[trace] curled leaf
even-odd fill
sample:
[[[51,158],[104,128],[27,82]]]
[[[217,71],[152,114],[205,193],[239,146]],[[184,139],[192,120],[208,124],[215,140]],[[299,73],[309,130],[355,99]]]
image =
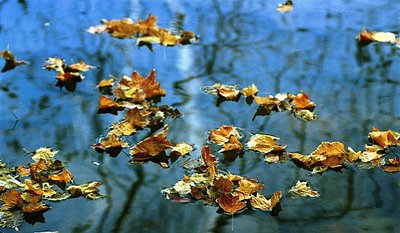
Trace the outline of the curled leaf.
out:
[[[74,185],[67,187],[66,191],[72,195],[72,197],[76,197],[83,196],[89,199],[97,199],[101,198],[101,196],[98,192],[98,187],[103,183],[98,181],[96,182],[90,182],[80,185]]]
[[[250,138],[246,144],[249,149],[261,152],[266,154],[268,153],[275,152],[279,152],[285,150],[286,146],[279,145],[276,141],[280,138],[278,138],[270,135],[262,134],[255,134]]]
[[[306,181],[297,181],[295,186],[290,189],[289,192],[292,192],[300,196],[305,197],[319,197],[320,195],[320,193],[316,191],[315,191],[310,187],[308,186],[308,182]]]
[[[278,191],[273,194],[270,199],[267,199],[265,196],[258,193],[257,192],[256,196],[252,195],[250,201],[251,206],[254,208],[259,209],[263,211],[271,211],[280,201],[282,197],[282,192]]]
[[[29,63],[28,62],[21,60],[17,60],[11,51],[7,50],[4,50],[0,52],[0,56],[4,58],[6,62],[6,63],[2,69],[1,72],[5,72],[11,70],[20,65],[24,65]]]

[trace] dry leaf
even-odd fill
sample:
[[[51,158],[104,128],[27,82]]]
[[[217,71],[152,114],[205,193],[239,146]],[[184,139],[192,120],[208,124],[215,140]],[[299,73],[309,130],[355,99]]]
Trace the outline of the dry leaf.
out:
[[[266,154],[268,153],[275,152],[279,152],[285,150],[286,146],[279,145],[276,141],[280,138],[264,134],[254,134],[249,140],[246,144],[249,149],[261,152]]]
[[[289,190],[289,192],[292,192],[303,197],[319,197],[320,195],[320,193],[316,191],[315,191],[310,187],[308,185],[307,181],[297,181],[296,185]]]
[[[277,12],[278,11],[282,13],[287,13],[293,10],[293,2],[291,0],[287,0],[286,2],[282,4],[278,4]]]
[[[230,151],[240,151],[244,149],[244,148],[241,142],[234,136],[230,136],[228,142],[224,143],[223,148],[219,150],[220,153]]]
[[[216,174],[217,166],[218,161],[217,160],[215,156],[211,154],[211,152],[209,146],[205,146],[202,148],[201,155],[202,153],[202,158],[207,167],[208,176],[212,179],[214,179]]]
[[[381,166],[385,172],[400,172],[400,158],[389,158],[391,159],[386,159],[384,164]]]
[[[65,183],[67,183],[71,181],[73,177],[72,175],[68,169],[65,169],[62,173],[55,175],[49,176],[49,180],[54,181]]]
[[[114,78],[109,78],[111,79],[105,79],[100,81],[98,85],[99,88],[112,87],[114,82]]]
[[[23,205],[23,200],[19,191],[12,189],[7,192],[2,193],[1,195],[1,199],[3,203],[2,207],[1,208],[2,211],[8,210],[21,208]]]
[[[130,149],[130,153],[133,157],[134,162],[135,161],[139,161],[148,160],[155,156],[159,154],[163,151],[168,148],[172,148],[172,145],[166,138],[168,130],[168,125],[165,125],[163,131],[153,136],[151,136],[138,143],[133,147]]]
[[[237,88],[239,87],[235,85],[226,85],[218,83],[213,84],[215,85],[210,86],[206,86],[202,89],[207,93],[217,95],[225,99],[230,100],[237,100],[240,96],[241,93],[240,92]]]
[[[315,161],[319,161],[322,165],[332,168],[341,167],[346,157],[347,153],[344,148],[343,144],[339,142],[322,142],[317,148],[314,152],[310,153]]]
[[[17,60],[11,51],[7,50],[4,50],[0,52],[0,56],[4,58],[6,62],[4,66],[1,71],[1,72],[5,72],[11,70],[20,65],[29,64],[25,61],[21,60]]]
[[[113,100],[110,98],[104,95],[102,95],[99,100],[99,105],[97,106],[98,110],[98,113],[111,113],[115,115],[117,115],[119,110],[120,111],[122,110],[126,107],[125,106],[124,104],[117,103]]]
[[[259,209],[263,211],[271,211],[280,201],[282,197],[282,192],[276,192],[270,197],[272,198],[268,199],[264,196],[258,193],[257,192],[256,196],[252,195],[250,201],[251,206],[254,208]]]
[[[100,196],[102,195],[98,194],[98,187],[103,183],[101,182],[90,182],[80,185],[75,185],[67,187],[66,191],[72,195],[74,197],[84,196],[85,197],[91,199],[98,199],[102,197]]]
[[[26,168],[22,166],[18,166],[16,169],[16,170],[19,174],[19,178],[24,177],[30,175],[30,169],[28,168]]]
[[[220,191],[218,192],[226,193],[230,193],[234,186],[234,183],[228,178],[224,176],[221,176],[214,180],[214,187],[215,187]]]
[[[92,145],[92,146],[96,151],[100,153],[105,152],[109,154],[111,155],[109,156],[115,157],[116,156],[121,152],[122,148],[127,147],[129,146],[127,142],[124,141],[119,139],[114,135],[110,135],[110,136],[102,138],[99,143]]]
[[[247,98],[248,97],[253,97],[257,95],[259,91],[255,84],[253,84],[250,86],[242,89],[242,91],[241,91],[243,95]]]
[[[229,142],[230,137],[232,136],[236,138],[240,138],[240,135],[238,131],[232,126],[223,125],[218,129],[214,130],[210,130],[209,134],[209,138],[213,144],[223,144]]]
[[[172,154],[180,156],[184,156],[190,153],[193,149],[193,147],[185,142],[181,142],[171,148],[170,154]]]
[[[294,104],[293,108],[296,109],[306,109],[312,111],[313,111],[315,107],[315,103],[310,101],[310,99],[308,95],[303,91],[301,93],[295,96],[293,95],[288,95],[288,97],[291,101],[292,104]]]
[[[358,40],[361,44],[366,45],[372,42],[384,42],[395,43],[397,42],[396,35],[392,33],[388,32],[379,32],[367,31],[364,27],[362,31],[357,37]]]
[[[380,145],[383,149],[385,149],[390,146],[398,146],[400,145],[400,141],[391,130],[385,131],[379,131],[379,129],[375,128],[373,128],[373,131],[368,134],[369,138],[373,141]]]
[[[384,149],[380,146],[379,145],[375,145],[369,146],[370,145],[365,145],[365,151],[363,151],[361,157],[360,155],[360,160],[363,162],[369,162],[380,159],[382,157],[386,154],[384,154]]]
[[[238,196],[235,196],[230,193],[226,194],[225,193],[221,193],[217,199],[216,200],[216,201],[223,210],[229,213],[235,213],[241,210],[246,206],[246,202],[240,201]]]
[[[255,193],[259,190],[265,187],[264,186],[264,185],[259,183],[257,180],[253,179],[245,178],[247,179],[240,179],[238,183],[239,187],[235,189],[234,195],[239,196],[240,200],[242,200],[249,199],[253,193]]]
[[[58,151],[52,149],[52,148],[47,147],[43,147],[38,149],[32,153],[32,159],[35,161],[39,161],[41,159],[47,160],[48,159],[53,158]]]

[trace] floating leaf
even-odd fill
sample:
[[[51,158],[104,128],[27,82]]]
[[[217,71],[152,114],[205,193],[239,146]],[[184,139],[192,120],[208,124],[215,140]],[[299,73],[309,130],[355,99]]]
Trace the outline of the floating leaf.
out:
[[[255,97],[258,93],[259,91],[255,84],[253,84],[250,86],[242,89],[242,91],[241,91],[243,95],[247,98],[248,97]]]
[[[251,196],[251,194],[255,193],[259,190],[265,187],[264,186],[264,185],[259,183],[258,180],[246,178],[248,179],[243,179],[239,180],[238,184],[239,186],[234,192],[233,194],[239,196],[240,200],[242,200],[249,199]]]
[[[113,157],[117,156],[122,150],[124,148],[130,146],[124,141],[119,139],[114,135],[110,135],[110,136],[102,138],[99,143],[92,145],[92,146],[96,151],[100,153],[105,152],[109,154]]]
[[[400,158],[392,158],[390,159],[386,159],[384,164],[381,166],[385,172],[400,172]]]
[[[310,187],[308,186],[308,182],[306,181],[297,181],[295,186],[290,189],[289,192],[292,192],[300,196],[305,197],[319,197],[320,195],[320,193],[316,191],[315,191]]]
[[[41,147],[32,153],[32,159],[35,161],[39,161],[41,159],[48,160],[46,159],[53,158],[58,151],[51,149],[53,148],[45,147]]]
[[[2,193],[1,196],[1,200],[3,203],[2,207],[1,208],[2,211],[8,210],[21,208],[23,205],[24,204],[20,192],[14,189],[11,189],[10,191]]]
[[[229,213],[235,213],[241,210],[246,206],[246,202],[240,201],[239,197],[237,196],[232,195],[231,193],[225,194],[226,193],[221,193],[217,199],[216,200],[216,201],[223,210]]]
[[[166,125],[163,131],[153,136],[151,136],[136,144],[134,147],[130,148],[130,153],[133,157],[134,162],[135,161],[139,161],[148,160],[155,156],[159,154],[163,151],[168,148],[172,148],[172,144],[166,139],[166,137],[168,130],[168,125]]]
[[[367,31],[364,27],[362,31],[357,37],[357,38],[360,44],[365,45],[367,45],[372,42],[384,42],[395,43],[397,42],[396,35],[392,33],[388,32],[379,32]]]
[[[282,4],[278,4],[277,12],[278,11],[282,13],[287,13],[293,10],[293,4],[292,0],[287,0],[286,2]]]
[[[390,146],[400,146],[400,142],[399,137],[396,137],[394,133],[390,130],[386,131],[379,131],[379,129],[375,128],[372,129],[374,130],[367,135],[372,139],[370,140],[372,140],[378,144],[384,149],[385,149]]]
[[[386,154],[384,154],[384,149],[380,146],[379,145],[375,145],[369,146],[370,145],[365,145],[365,149],[360,157],[360,160],[363,162],[369,162],[380,159],[382,157]]]
[[[98,110],[98,113],[110,113],[116,115],[118,114],[118,111],[124,110],[125,106],[124,104],[117,103],[113,100],[110,98],[104,95],[102,95],[99,100],[99,106],[97,106]]]
[[[55,175],[49,176],[49,180],[54,181],[65,183],[67,183],[71,181],[73,177],[72,175],[68,169],[65,169],[62,173]]]
[[[251,206],[254,208],[259,209],[263,211],[272,211],[272,210],[280,201],[282,197],[282,192],[278,191],[280,192],[276,192],[270,197],[272,198],[268,199],[264,196],[258,193],[257,192],[256,196],[252,195],[250,201]]]
[[[4,50],[0,52],[0,56],[4,58],[6,62],[6,63],[2,69],[1,72],[5,72],[11,70],[20,65],[22,65],[29,64],[25,61],[21,60],[17,60],[11,51],[7,50]]]
[[[72,197],[76,197],[83,196],[89,199],[98,199],[102,197],[98,192],[98,187],[103,183],[98,181],[96,182],[90,182],[80,185],[74,185],[67,187],[66,191],[72,195]]]
[[[174,154],[180,156],[184,156],[190,153],[193,149],[193,147],[185,142],[181,142],[171,148],[170,154]]]
[[[239,141],[237,137],[233,136],[230,136],[228,142],[224,143],[223,147],[219,152],[235,151],[242,151],[244,149],[243,144]]]
[[[275,152],[279,152],[285,150],[286,146],[279,145],[276,141],[280,138],[278,138],[270,135],[262,134],[255,134],[250,138],[246,144],[248,148],[257,151],[267,154],[268,153]]]
[[[223,125],[218,129],[214,130],[210,130],[209,134],[209,138],[213,144],[223,144],[229,142],[230,137],[232,136],[236,138],[240,138],[240,135],[238,131],[232,126]]]
[[[240,92],[237,88],[239,87],[235,85],[226,85],[218,83],[215,83],[215,84],[211,86],[207,86],[203,88],[206,93],[217,95],[227,100],[237,100],[240,96],[241,93]]]
[[[98,85],[99,88],[112,87],[114,82],[114,78],[109,78],[111,79],[105,79],[100,81]]]

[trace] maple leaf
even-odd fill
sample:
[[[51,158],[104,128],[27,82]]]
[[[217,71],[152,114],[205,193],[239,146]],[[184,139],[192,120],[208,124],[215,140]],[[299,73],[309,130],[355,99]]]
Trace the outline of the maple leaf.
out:
[[[251,86],[243,88],[241,92],[242,92],[242,93],[246,98],[249,97],[255,97],[258,93],[259,91],[256,85],[254,84],[251,85]]]
[[[250,138],[246,144],[249,149],[261,152],[267,154],[267,153],[278,152],[285,150],[286,146],[279,145],[276,141],[280,138],[278,138],[270,135],[262,134],[255,134]]]
[[[400,145],[400,141],[398,137],[396,137],[394,133],[390,130],[386,131],[379,131],[379,129],[375,128],[373,128],[373,131],[368,134],[369,138],[373,141],[380,145],[383,149],[385,149],[390,146],[398,146]]]
[[[74,185],[67,187],[66,191],[71,194],[72,197],[76,197],[83,196],[89,199],[97,199],[101,198],[101,196],[98,192],[98,188],[101,184],[102,186],[102,182],[96,181],[98,182],[90,182],[80,185]]]
[[[92,146],[96,151],[100,153],[105,152],[109,154],[110,156],[115,157],[122,151],[122,148],[127,147],[129,146],[127,142],[124,141],[119,139],[114,135],[110,135],[110,136],[102,138],[99,143],[92,145]]]
[[[315,103],[311,102],[309,97],[303,90],[301,93],[295,96],[296,95],[290,95],[289,93],[288,97],[291,101],[292,104],[294,104],[294,109],[307,109],[311,111],[313,111],[315,107]]]
[[[116,115],[118,114],[118,111],[120,111],[124,109],[126,105],[115,102],[110,98],[104,95],[102,95],[99,100],[99,105],[97,106],[98,110],[98,113],[110,113]]]
[[[256,196],[252,195],[250,201],[251,206],[254,208],[259,209],[263,211],[271,211],[280,201],[282,197],[282,192],[274,192],[269,200],[265,196],[258,193],[257,192]]]
[[[181,142],[171,148],[170,154],[172,154],[180,156],[184,156],[190,153],[193,149],[193,147],[185,142]]]
[[[0,56],[4,58],[6,62],[6,63],[2,69],[1,72],[5,72],[11,70],[20,65],[24,65],[29,63],[28,62],[21,60],[17,60],[11,51],[7,50],[4,50],[0,52]]]
[[[294,187],[293,187],[288,191],[291,192],[292,192],[300,196],[305,197],[319,197],[320,195],[320,193],[316,191],[315,191],[310,187],[308,185],[307,181],[297,181]]]
[[[287,0],[286,2],[282,4],[278,4],[277,12],[278,11],[282,13],[287,13],[293,10],[293,1],[291,0]]]
[[[164,151],[165,149],[173,147],[171,143],[166,138],[168,130],[168,125],[165,125],[163,131],[153,136],[151,136],[138,143],[130,149],[130,153],[133,157],[133,161],[138,161],[149,160]]]
[[[229,213],[235,213],[241,210],[246,206],[246,202],[240,201],[239,197],[237,196],[235,196],[230,193],[224,194],[226,193],[221,193],[216,200],[216,201],[223,210]]]
[[[1,199],[3,203],[2,207],[1,208],[2,211],[6,210],[17,209],[22,207],[23,205],[23,200],[19,191],[12,189],[7,192],[2,193],[1,195]]]

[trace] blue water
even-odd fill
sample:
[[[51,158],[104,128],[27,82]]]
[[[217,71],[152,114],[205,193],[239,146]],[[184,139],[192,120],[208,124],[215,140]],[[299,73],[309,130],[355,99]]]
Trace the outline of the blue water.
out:
[[[280,1],[113,1],[32,1],[0,0],[0,50],[9,48],[16,57],[30,62],[29,66],[20,66],[9,72],[0,74],[0,129],[2,137],[0,144],[0,159],[12,166],[31,162],[24,149],[31,151],[43,146],[50,146],[60,151],[59,159],[68,161],[68,167],[78,183],[100,179],[104,183],[100,190],[105,196],[103,200],[91,201],[79,198],[51,204],[52,208],[44,214],[46,223],[22,224],[20,232],[49,231],[70,232],[331,232],[398,232],[400,181],[398,174],[385,173],[379,169],[364,170],[350,165],[340,173],[328,172],[322,175],[312,175],[290,163],[265,165],[262,155],[250,152],[232,162],[226,161],[215,146],[212,151],[219,157],[221,169],[247,177],[255,178],[266,185],[263,194],[269,195],[278,190],[283,191],[282,212],[276,217],[257,211],[231,216],[216,213],[217,208],[197,203],[182,205],[165,200],[160,192],[161,188],[171,186],[186,172],[181,166],[182,158],[165,170],[156,164],[132,165],[128,163],[129,157],[122,152],[116,159],[97,153],[89,147],[105,132],[109,125],[124,115],[96,115],[96,108],[100,94],[96,86],[99,81],[112,75],[118,77],[136,71],[145,76],[154,68],[157,72],[157,78],[167,93],[161,102],[178,108],[184,117],[169,121],[169,139],[174,143],[185,141],[196,145],[197,150],[191,153],[193,157],[199,156],[201,147],[207,144],[207,132],[224,124],[238,126],[245,132],[274,134],[291,152],[311,153],[321,141],[339,141],[355,149],[362,149],[368,141],[367,136],[373,127],[400,131],[400,50],[389,44],[372,44],[366,47],[359,47],[355,39],[363,27],[372,30],[399,33],[400,6],[396,0],[334,1],[311,0],[295,2],[294,10],[287,14],[281,14],[275,10]],[[258,86],[261,96],[283,92],[297,93],[304,89],[317,105],[318,121],[304,122],[285,113],[277,113],[251,121],[256,108],[255,104],[248,106],[243,99],[238,102],[224,102],[217,108],[215,96],[203,94],[201,88],[216,82],[246,86],[253,83]],[[133,40],[121,40],[105,35],[93,35],[86,32],[87,27],[98,24],[100,19],[144,18],[150,13],[158,17],[157,25],[176,31],[182,29],[192,31],[201,36],[201,40],[193,45],[170,47],[154,46],[153,52],[144,47],[138,48]],[[86,77],[72,93],[56,87],[55,72],[43,70],[42,66],[47,57],[62,57],[69,63],[82,59],[97,68],[85,73]],[[307,180],[323,195],[313,199],[302,198],[292,199],[287,191],[300,179]],[[142,139],[140,135],[131,137],[131,143]]]

